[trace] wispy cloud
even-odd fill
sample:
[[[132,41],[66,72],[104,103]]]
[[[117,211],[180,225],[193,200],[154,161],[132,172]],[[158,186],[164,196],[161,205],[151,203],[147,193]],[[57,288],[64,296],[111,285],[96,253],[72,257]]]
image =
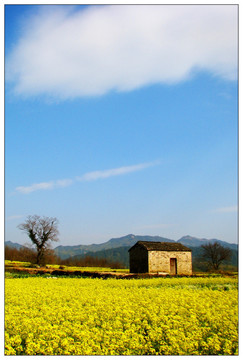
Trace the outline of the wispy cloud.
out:
[[[16,191],[26,194],[39,190],[46,190],[54,188],[54,182],[52,181],[50,182],[45,182],[29,185],[31,186],[20,186],[16,188]]]
[[[107,170],[90,172],[85,174],[82,176],[77,178],[78,181],[91,181],[95,180],[108,178],[110,177],[122,175],[130,173],[139,171],[144,169],[158,164],[160,162],[149,162],[151,163],[146,163],[130,166],[116,168]]]
[[[71,185],[76,181],[82,181],[86,182],[88,181],[92,181],[109,178],[114,176],[118,176],[139,171],[159,164],[159,161],[153,161],[155,162],[143,163],[135,165],[122,167],[111,169],[106,170],[89,172],[80,177],[76,177],[75,179],[63,179],[54,181],[38,183],[27,186],[20,186],[15,189],[16,191],[24,194],[28,194],[35,191],[40,190],[49,190],[60,187],[67,187]]]
[[[101,95],[113,90],[118,91],[130,91],[150,84],[163,83],[174,83],[187,79],[193,71],[202,69],[227,79],[237,79],[238,48],[237,39],[238,30],[237,15],[237,5],[151,5],[120,5],[113,6],[91,6],[81,10],[75,7],[61,6],[41,6],[38,14],[29,18],[25,18],[25,25],[20,31],[20,36],[6,60],[6,80],[12,82],[16,94],[27,96],[33,96],[41,94],[60,99],[65,99],[84,96]]]
[[[68,186],[72,185],[73,181],[72,179],[63,179],[61,180],[57,180],[54,184],[55,187],[68,187]]]
[[[39,190],[50,190],[54,188],[71,186],[70,185],[74,182],[73,181],[72,179],[63,179],[59,180],[47,182],[44,182],[33,184],[29,186],[20,186],[16,188],[16,191],[26,194]]]
[[[221,97],[225,98],[224,99],[228,100],[232,99],[232,95],[228,92],[220,92],[218,95]]]
[[[213,210],[212,211],[212,212],[219,213],[228,213],[237,212],[238,210],[238,206],[236,205],[232,206],[224,207],[217,208]]]

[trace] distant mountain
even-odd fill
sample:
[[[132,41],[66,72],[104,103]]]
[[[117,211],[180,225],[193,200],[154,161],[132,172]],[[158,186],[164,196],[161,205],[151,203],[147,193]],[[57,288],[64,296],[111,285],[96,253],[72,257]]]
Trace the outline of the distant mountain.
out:
[[[150,241],[171,242],[175,241],[170,239],[157,236],[142,236],[130,234],[119,238],[113,238],[106,242],[105,243],[88,245],[66,246],[59,246],[54,249],[56,255],[60,257],[61,259],[65,259],[72,256],[79,255],[83,255],[89,252],[95,252],[127,246],[130,247],[134,245],[138,241]]]
[[[134,245],[138,241],[147,241],[170,242],[175,242],[175,240],[170,239],[158,236],[143,236],[130,234],[125,236],[117,238],[113,238],[106,242],[99,244],[84,245],[66,246],[57,246],[54,250],[56,255],[62,259],[66,259],[70,257],[77,256],[82,256],[87,255],[101,257],[101,254],[104,258],[108,258],[112,260],[118,260],[117,257],[121,256],[122,260],[124,264],[128,264],[128,249]],[[179,239],[178,242],[192,249],[195,254],[200,250],[195,248],[200,248],[200,246],[209,242],[217,242],[224,246],[229,248],[232,250],[238,251],[238,245],[229,243],[221,240],[215,239],[207,239],[194,237],[187,235]],[[13,247],[18,248],[24,247],[18,243],[14,243],[10,241],[6,241],[5,246]],[[118,252],[113,251],[114,249],[118,249]],[[124,250],[127,253],[124,256]]]
[[[184,236],[177,241],[177,242],[181,243],[186,246],[191,247],[199,247],[208,243],[211,243],[216,242],[225,247],[227,247],[233,250],[238,250],[238,246],[237,244],[233,244],[220,240],[216,239],[212,239],[198,238],[187,235],[188,236]]]
[[[15,248],[19,250],[19,249],[25,247],[17,243],[14,243],[10,241],[5,241],[5,246],[12,248]]]
[[[106,244],[106,248],[116,247],[125,246],[132,246],[138,241],[147,241],[174,242],[174,240],[158,236],[140,235],[136,235],[131,234],[118,238],[113,238],[109,240],[109,241],[104,244]]]

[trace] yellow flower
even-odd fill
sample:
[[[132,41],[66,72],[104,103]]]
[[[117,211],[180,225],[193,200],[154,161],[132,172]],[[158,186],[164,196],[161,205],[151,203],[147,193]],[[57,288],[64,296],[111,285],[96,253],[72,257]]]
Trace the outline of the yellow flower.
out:
[[[72,278],[53,279],[41,278],[27,278],[23,279],[5,279],[5,355],[171,355],[232,355],[238,353],[238,286],[237,279],[221,278],[164,278],[125,280],[78,279]]]

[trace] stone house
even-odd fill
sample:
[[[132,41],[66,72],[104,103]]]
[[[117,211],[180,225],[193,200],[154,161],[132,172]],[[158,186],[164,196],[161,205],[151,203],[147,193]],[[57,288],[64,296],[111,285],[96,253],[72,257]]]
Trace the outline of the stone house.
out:
[[[192,275],[192,250],[185,246],[180,243],[168,242],[159,242],[143,241],[139,241],[129,249],[130,273],[158,273],[176,275]]]

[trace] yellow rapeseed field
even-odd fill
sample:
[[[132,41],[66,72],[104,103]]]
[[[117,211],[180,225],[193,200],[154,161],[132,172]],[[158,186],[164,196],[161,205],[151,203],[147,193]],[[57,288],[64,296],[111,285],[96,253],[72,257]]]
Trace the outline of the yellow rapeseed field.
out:
[[[48,278],[29,277],[29,278],[5,279],[5,355],[164,355],[217,355],[232,355],[238,353],[238,298],[237,279],[227,278],[163,278],[122,280],[112,279]]]

